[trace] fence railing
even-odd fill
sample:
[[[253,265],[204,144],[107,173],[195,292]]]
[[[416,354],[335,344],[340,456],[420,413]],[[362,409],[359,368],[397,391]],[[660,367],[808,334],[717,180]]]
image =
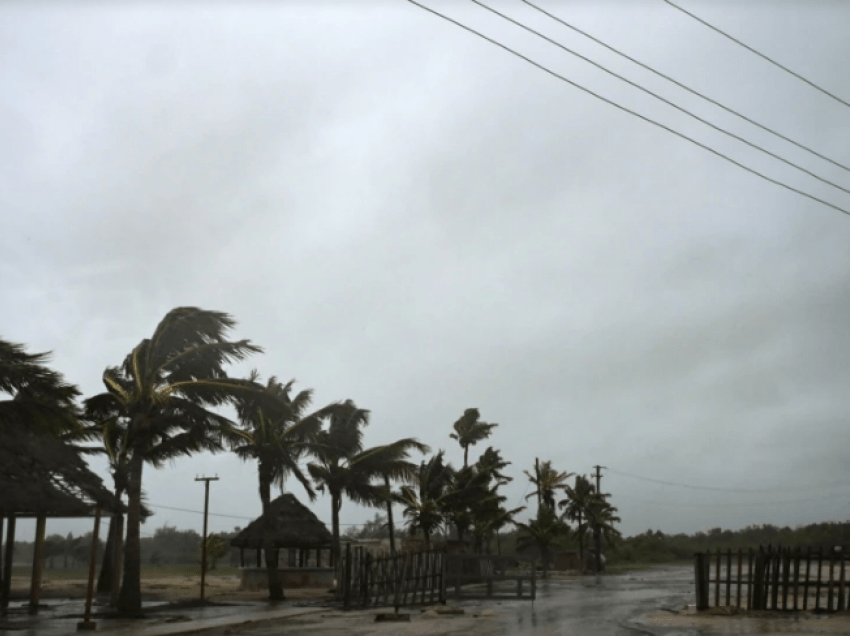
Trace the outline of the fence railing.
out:
[[[349,543],[339,563],[336,599],[342,601],[345,609],[353,607],[381,607],[423,604],[445,603],[449,595],[461,599],[524,598],[534,600],[536,596],[536,575],[533,567],[530,574],[508,572],[508,568],[515,564],[515,557],[468,554],[450,554],[443,549],[429,550],[377,556],[359,547],[353,549]]]
[[[420,551],[375,557],[361,547],[352,549],[349,543],[340,561],[337,591],[337,599],[342,601],[346,610],[355,605],[362,607],[375,606],[399,606],[431,603],[445,603],[446,598],[445,577],[446,560],[444,551]]]
[[[706,610],[712,607],[736,607],[741,609],[791,611],[839,611],[850,608],[850,583],[847,570],[848,549],[833,550],[767,546],[757,550],[719,551],[695,554],[696,605],[698,610]]]

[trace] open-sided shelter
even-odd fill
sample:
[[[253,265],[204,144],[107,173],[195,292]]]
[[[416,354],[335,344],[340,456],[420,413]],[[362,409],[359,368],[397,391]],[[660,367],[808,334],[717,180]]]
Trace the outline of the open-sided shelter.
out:
[[[14,425],[0,426],[0,520],[6,520],[6,548],[2,560],[2,578],[0,582],[0,607],[4,612],[9,603],[16,518],[37,518],[36,535],[30,595],[30,610],[37,611],[40,594],[44,543],[47,518],[95,517],[102,510],[115,513],[124,511],[123,506],[104,485],[100,477],[91,471],[77,449],[38,429]],[[0,536],[3,529],[0,523]]]
[[[270,503],[269,513],[273,518],[272,544],[278,559],[281,550],[286,550],[289,556],[285,567],[293,572],[286,574],[286,569],[282,570],[282,579],[285,587],[305,586],[314,583],[325,585],[327,576],[319,577],[319,572],[326,574],[330,569],[323,566],[323,555],[328,565],[332,543],[332,534],[318,518],[292,494],[286,493]],[[262,561],[264,516],[259,516],[231,540],[230,545],[240,549],[240,562],[243,569],[243,586],[252,587],[254,579],[261,579],[265,572]],[[256,567],[246,566],[245,550],[256,551]],[[311,577],[309,570],[315,575]]]

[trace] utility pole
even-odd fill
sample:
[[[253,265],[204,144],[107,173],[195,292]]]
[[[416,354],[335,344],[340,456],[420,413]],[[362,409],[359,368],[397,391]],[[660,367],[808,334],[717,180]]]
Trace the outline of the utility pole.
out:
[[[219,480],[217,475],[214,477],[196,477],[195,481],[205,481],[205,495],[204,518],[202,544],[200,600],[204,602],[205,586],[205,579],[207,560],[207,540],[208,518],[209,490],[209,482]]]
[[[601,559],[601,530],[597,519],[594,528],[594,537],[596,556],[595,554],[596,568],[596,573],[598,577],[601,573],[602,566]],[[594,467],[596,470],[596,492],[598,497],[602,498],[601,483],[601,469],[606,467],[604,467],[597,465]]]

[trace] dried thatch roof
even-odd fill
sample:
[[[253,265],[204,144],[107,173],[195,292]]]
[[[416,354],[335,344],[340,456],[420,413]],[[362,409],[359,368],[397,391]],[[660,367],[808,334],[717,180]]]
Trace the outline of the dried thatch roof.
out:
[[[96,504],[100,504],[108,512],[123,511],[123,506],[103,484],[99,476],[92,472],[77,450],[48,434],[14,425],[0,426],[0,515],[13,514],[20,517],[43,515],[55,517],[91,516]]]
[[[275,532],[273,538],[274,548],[317,548],[330,547],[332,543],[332,535],[324,524],[292,494],[284,494],[270,503],[270,513],[274,518]],[[255,549],[262,547],[263,515],[252,522],[235,537],[229,543],[235,547]]]

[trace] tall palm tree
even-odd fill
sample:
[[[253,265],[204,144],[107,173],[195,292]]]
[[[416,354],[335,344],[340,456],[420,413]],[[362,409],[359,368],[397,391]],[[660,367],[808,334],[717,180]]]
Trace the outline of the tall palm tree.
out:
[[[369,423],[369,410],[359,409],[351,399],[334,406],[328,419],[328,427],[317,434],[311,452],[316,460],[308,464],[309,474],[318,485],[319,490],[328,492],[331,498],[334,564],[339,562],[340,548],[339,514],[344,496],[356,503],[373,506],[386,505],[387,495],[385,483],[376,483],[376,479],[407,480],[414,478],[416,466],[407,460],[412,449],[427,453],[428,447],[413,438],[406,438],[386,445],[363,449],[361,429]]]
[[[406,506],[403,513],[407,521],[407,525],[412,534],[417,530],[421,531],[426,543],[426,547],[430,548],[430,539],[433,532],[443,523],[445,516],[446,500],[447,492],[455,471],[450,464],[444,462],[444,451],[441,450],[427,461],[422,461],[415,475],[415,487],[406,486],[401,489],[401,502]]]
[[[523,550],[531,546],[537,547],[541,558],[544,578],[548,578],[548,572],[549,552],[552,546],[557,544],[560,540],[569,534],[569,527],[560,520],[552,509],[544,504],[539,508],[537,518],[527,523],[514,522],[520,532],[517,538],[517,548]]]
[[[579,557],[582,569],[584,568],[584,552],[585,526],[588,510],[596,495],[594,486],[590,479],[583,475],[576,475],[574,487],[567,486],[566,491],[567,497],[559,502],[559,506],[564,509],[564,516],[570,520],[577,522],[577,532],[579,547]]]
[[[595,543],[595,557],[596,573],[600,572],[602,567],[601,556],[602,539],[604,538],[607,543],[613,545],[622,535],[613,525],[622,521],[616,514],[617,509],[604,499],[609,495],[601,494],[593,497],[586,511],[588,526],[592,529]]]
[[[499,425],[480,421],[480,414],[478,409],[474,408],[470,408],[465,410],[463,415],[454,423],[453,427],[455,432],[450,434],[451,438],[457,440],[464,451],[464,468],[468,467],[468,454],[469,446],[474,445],[490,436],[492,429]]]
[[[308,415],[304,413],[312,398],[312,390],[304,390],[293,396],[292,391],[293,381],[283,385],[272,376],[265,386],[259,384],[259,374],[254,370],[247,381],[256,385],[258,393],[242,395],[237,401],[237,410],[241,426],[232,439],[232,450],[243,460],[257,460],[259,487],[263,518],[263,541],[269,585],[269,599],[280,600],[284,598],[283,589],[279,576],[277,553],[273,545],[275,522],[270,512],[272,484],[283,490],[286,478],[292,475],[302,484],[311,500],[315,500],[316,495],[308,478],[301,469],[298,461],[307,450],[320,430],[322,420],[335,405],[330,406]],[[258,397],[264,397],[264,402],[259,402]]]
[[[236,322],[227,314],[193,307],[180,307],[170,311],[158,325],[151,338],[142,340],[125,359],[121,367],[108,367],[102,377],[107,390],[102,400],[113,399],[116,409],[126,414],[128,422],[127,494],[128,498],[127,537],[124,555],[123,581],[117,606],[122,613],[136,615],[141,613],[140,523],[143,463],[153,457],[166,458],[194,452],[200,447],[211,451],[222,450],[222,440],[235,425],[229,419],[208,409],[232,403],[237,396],[256,390],[244,381],[227,377],[224,365],[232,361],[240,361],[263,350],[246,340],[231,342],[224,337]]]
[[[544,505],[548,507],[552,510],[555,510],[555,493],[558,491],[564,491],[568,488],[567,479],[573,475],[573,473],[560,472],[553,468],[550,461],[545,461],[541,463],[536,459],[534,475],[527,471],[523,471],[530,481],[535,487],[535,491],[527,495],[526,499],[536,496],[538,499],[538,506]]]

